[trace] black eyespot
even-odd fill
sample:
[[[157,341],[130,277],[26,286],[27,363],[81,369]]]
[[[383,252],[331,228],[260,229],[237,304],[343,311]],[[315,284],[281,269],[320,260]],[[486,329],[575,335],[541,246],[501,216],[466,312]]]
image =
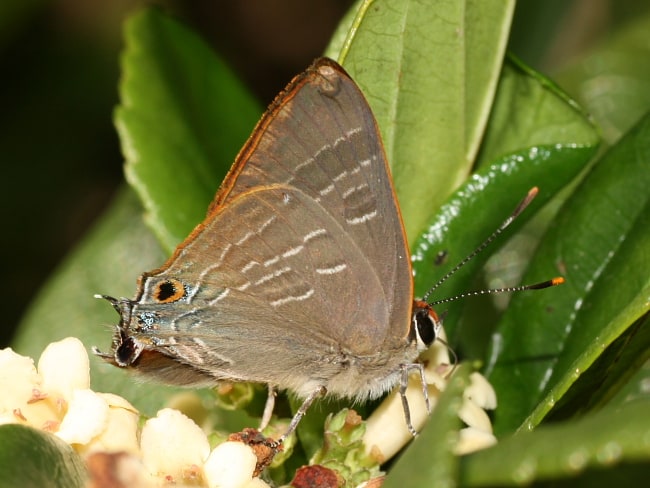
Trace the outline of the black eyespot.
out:
[[[176,294],[176,289],[173,283],[167,281],[159,284],[157,292],[157,299],[163,302],[167,300]]]
[[[160,303],[169,303],[177,301],[185,296],[185,288],[179,280],[173,279],[167,279],[169,280],[162,281],[156,285],[153,292],[154,296],[154,299]]]

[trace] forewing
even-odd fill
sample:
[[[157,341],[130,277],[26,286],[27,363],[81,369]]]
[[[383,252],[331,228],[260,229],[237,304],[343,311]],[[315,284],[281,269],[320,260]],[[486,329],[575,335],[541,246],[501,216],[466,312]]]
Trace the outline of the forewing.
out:
[[[365,257],[360,273],[381,283],[383,293],[374,297],[370,288],[363,298],[370,301],[382,297],[386,311],[353,324],[349,334],[370,334],[387,337],[391,344],[404,339],[408,331],[412,298],[412,281],[408,249],[381,139],[375,120],[365,98],[353,81],[337,63],[321,58],[305,72],[297,77],[273,103],[240,153],[236,162],[213,202],[212,212],[230,203],[241,194],[256,188],[276,184],[297,189],[311,199],[338,224],[338,229],[346,234]],[[337,308],[339,297],[335,294],[328,297],[330,307]],[[362,266],[361,261],[348,261],[348,266]],[[381,329],[367,331],[368,322]],[[376,307],[368,307],[367,313],[376,313]],[[380,320],[386,314],[390,319],[383,324]]]

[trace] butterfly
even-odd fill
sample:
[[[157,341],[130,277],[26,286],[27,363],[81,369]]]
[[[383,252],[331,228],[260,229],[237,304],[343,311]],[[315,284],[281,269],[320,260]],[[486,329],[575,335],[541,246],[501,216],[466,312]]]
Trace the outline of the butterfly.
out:
[[[222,381],[242,381],[269,384],[269,397],[263,423],[271,417],[275,389],[289,390],[304,400],[279,443],[291,433],[314,400],[326,394],[361,402],[380,397],[399,384],[407,427],[415,435],[405,394],[410,371],[419,372],[425,403],[429,407],[423,367],[416,358],[438,338],[442,324],[431,305],[479,294],[545,288],[563,283],[562,277],[531,285],[473,292],[433,302],[414,299],[409,249],[378,126],[366,99],[352,78],[334,60],[320,58],[294,79],[274,100],[241,150],[210,205],[206,217],[178,247],[164,266],[141,275],[135,299],[97,295],[109,301],[120,315],[110,353],[94,352],[111,364],[172,385],[210,386]],[[538,193],[535,187],[493,234],[427,292],[427,296],[503,231]]]
[[[419,370],[426,395],[422,366],[416,362],[417,355],[435,341],[442,323],[428,303],[414,300],[410,256],[402,221],[377,123],[359,87],[338,63],[322,57],[294,79],[274,100],[241,150],[209,208],[205,220],[197,226],[161,268],[142,274],[134,300],[100,295],[110,301],[120,315],[110,354],[94,351],[108,362],[172,385],[207,386],[223,380],[265,383],[272,389],[287,389],[305,400],[288,429],[293,430],[313,400],[324,394],[364,401],[380,397],[399,383],[405,386],[410,370]],[[404,403],[407,425],[413,434],[407,403]]]

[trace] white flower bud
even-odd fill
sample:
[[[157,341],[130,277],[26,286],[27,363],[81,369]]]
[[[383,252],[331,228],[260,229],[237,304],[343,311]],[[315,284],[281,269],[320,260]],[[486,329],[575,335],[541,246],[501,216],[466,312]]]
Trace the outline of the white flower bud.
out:
[[[494,410],[497,406],[497,402],[496,393],[491,385],[484,376],[477,372],[475,372],[470,375],[470,385],[464,390],[464,397],[471,400],[481,408],[489,410]]]
[[[80,340],[73,337],[69,337],[60,341],[49,344],[42,353],[38,363],[38,370],[43,379],[42,389],[50,394],[60,394],[67,402],[71,399],[73,390],[87,390],[90,386],[89,360],[87,352]]]
[[[468,427],[460,430],[458,442],[454,448],[454,453],[458,455],[463,455],[489,447],[497,443],[496,437],[491,433],[471,427]]]
[[[141,444],[142,456],[144,464],[151,474],[157,476],[169,476],[175,480],[181,479],[186,472],[192,472],[197,466],[201,467],[211,451],[206,434],[190,419],[179,411],[167,408],[159,411],[156,417],[148,420],[143,427],[141,435]]]
[[[109,409],[108,403],[100,396],[91,390],[73,390],[67,413],[63,419],[56,435],[70,444],[87,444],[95,437],[99,435],[106,427],[108,421]]]
[[[252,480],[252,476],[257,462],[257,458],[250,447],[240,442],[225,442],[218,445],[212,452],[205,463],[204,470],[207,481],[210,488],[240,488],[249,484]]]

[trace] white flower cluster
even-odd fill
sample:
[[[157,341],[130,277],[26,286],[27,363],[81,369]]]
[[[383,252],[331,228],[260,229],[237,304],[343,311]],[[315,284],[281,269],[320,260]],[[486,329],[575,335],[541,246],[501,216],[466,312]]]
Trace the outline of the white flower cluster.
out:
[[[93,392],[90,388],[89,357],[83,345],[76,337],[49,344],[42,354],[36,368],[32,359],[17,354],[9,348],[0,351],[0,424],[19,423],[50,432],[67,442],[86,459],[92,478],[94,466],[101,471],[102,456],[114,454],[113,462],[107,462],[124,485],[148,488],[171,486],[179,487],[264,488],[270,485],[253,475],[258,458],[250,447],[240,442],[223,442],[211,450],[207,436],[197,424],[178,410],[165,408],[138,429],[140,415],[136,409],[124,399],[114,394]],[[489,418],[484,410],[496,408],[496,396],[490,384],[479,373],[474,373],[464,393],[464,401],[458,415],[468,426],[461,430],[455,451],[462,454],[490,446],[496,442]],[[401,399],[395,390],[373,413],[367,422],[364,438],[367,452],[380,462],[387,460],[412,439],[404,421]],[[438,341],[423,355],[428,392],[432,408],[448,382],[451,369],[447,347]],[[424,404],[420,379],[413,377],[407,392],[413,425],[419,432],[428,417]]]
[[[117,475],[128,476],[130,486],[155,487],[172,485],[177,487],[266,488],[268,484],[253,475],[257,459],[251,448],[239,442],[224,442],[211,451],[206,434],[190,419],[177,410],[164,409],[138,429],[139,412],[124,399],[113,394],[95,392],[90,389],[89,358],[83,345],[77,338],[68,338],[49,345],[42,354],[36,369],[33,359],[17,354],[9,348],[0,351],[0,424],[19,423],[50,432],[72,445],[78,452],[88,458],[97,453],[127,453],[127,460],[118,465],[126,471]]]
[[[496,408],[497,402],[495,391],[486,379],[478,373],[471,373],[470,384],[463,393],[463,403],[458,414],[467,427],[460,430],[459,437],[454,449],[455,454],[461,455],[483,449],[495,444],[497,440],[493,433],[490,419],[485,410],[492,410]],[[398,391],[393,391],[368,418],[364,441],[367,451],[382,463],[392,457],[413,438],[406,426],[401,398]],[[444,332],[441,328],[440,335],[441,340],[435,341],[431,347],[420,355],[420,359],[425,365],[425,375],[429,400],[432,410],[455,369],[450,364],[449,352]],[[412,375],[406,392],[412,423],[416,431],[420,431],[428,418],[428,414],[422,392],[422,385],[419,377]]]

